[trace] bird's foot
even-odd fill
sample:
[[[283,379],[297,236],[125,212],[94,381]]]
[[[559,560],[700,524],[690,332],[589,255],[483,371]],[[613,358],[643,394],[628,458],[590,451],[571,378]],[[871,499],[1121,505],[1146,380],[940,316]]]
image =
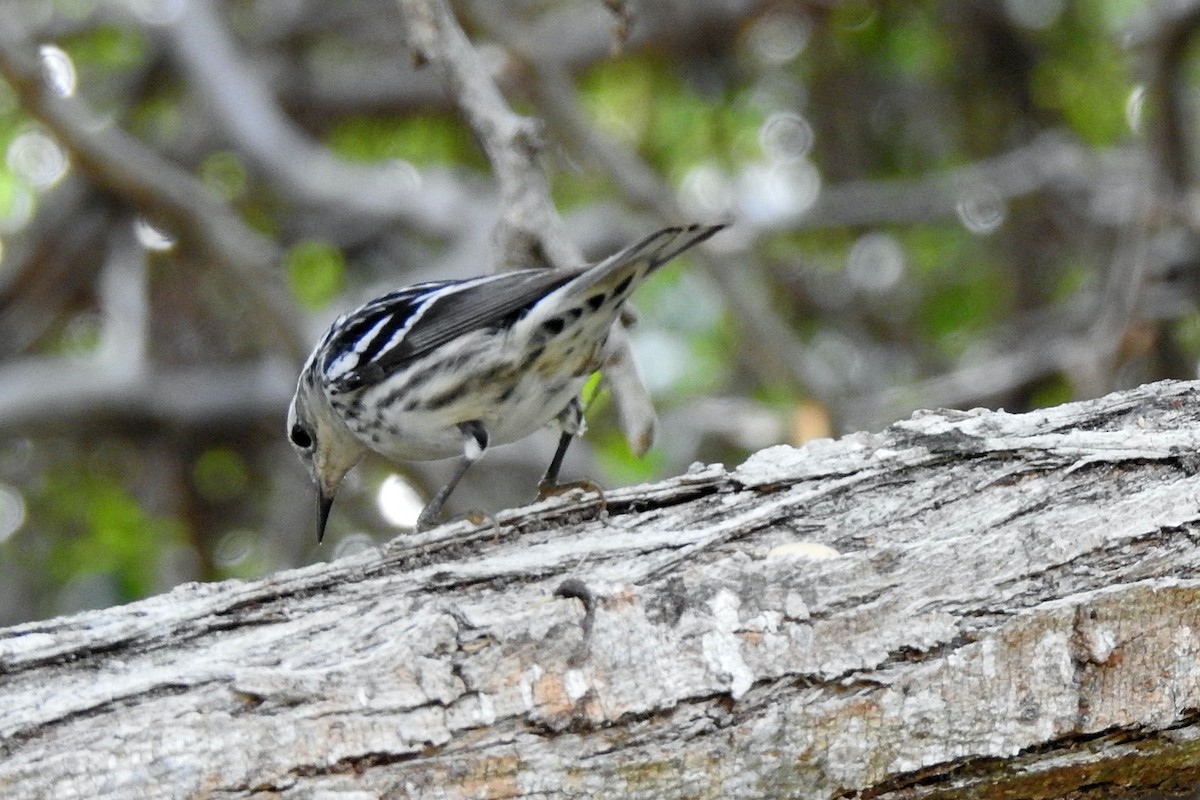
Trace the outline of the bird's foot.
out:
[[[414,528],[414,532],[423,532],[443,524],[451,524],[456,522],[465,521],[478,526],[488,522],[498,534],[501,526],[494,516],[481,510],[469,510],[462,513],[454,515],[444,520],[439,521],[435,515],[423,520],[424,514],[418,520]]]
[[[583,479],[570,482],[560,483],[543,480],[538,484],[538,493],[535,502],[562,495],[577,489],[586,492],[594,492],[597,496],[599,509],[597,515],[601,518],[607,517],[607,501],[604,490],[597,482],[589,479]]]

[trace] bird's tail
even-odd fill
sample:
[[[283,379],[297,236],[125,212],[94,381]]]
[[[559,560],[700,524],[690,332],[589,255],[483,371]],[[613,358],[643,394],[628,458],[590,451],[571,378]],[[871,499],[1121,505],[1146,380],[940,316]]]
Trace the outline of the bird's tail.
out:
[[[590,268],[569,284],[573,289],[582,290],[607,284],[617,287],[629,274],[634,274],[628,292],[650,274],[685,251],[706,240],[724,228],[726,223],[707,225],[695,224],[665,228],[649,235]]]
[[[607,308],[615,315],[617,309],[649,275],[678,255],[709,238],[727,225],[723,223],[708,225],[696,224],[666,228],[651,234],[587,269],[577,277],[555,291],[555,302],[541,305],[550,314],[565,313],[569,316],[576,316],[581,313],[585,316],[602,317]]]

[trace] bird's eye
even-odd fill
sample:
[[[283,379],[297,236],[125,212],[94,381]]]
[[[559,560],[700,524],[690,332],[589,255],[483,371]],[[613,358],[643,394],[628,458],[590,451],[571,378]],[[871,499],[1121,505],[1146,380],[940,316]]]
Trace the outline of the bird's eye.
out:
[[[290,433],[290,439],[293,444],[302,449],[308,449],[312,447],[313,443],[312,437],[309,433],[301,424],[297,423],[292,426]]]

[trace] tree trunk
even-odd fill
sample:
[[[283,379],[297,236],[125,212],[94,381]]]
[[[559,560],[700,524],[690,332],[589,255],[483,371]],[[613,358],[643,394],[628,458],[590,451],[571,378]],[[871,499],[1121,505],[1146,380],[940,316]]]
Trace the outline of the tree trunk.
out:
[[[1198,383],[1163,383],[1021,416],[989,411],[921,413],[882,432],[762,451],[734,470],[706,465],[670,481],[608,492],[604,514],[594,493],[575,492],[497,516],[497,525],[452,524],[348,558],[246,582],[192,585],[135,604],[0,630],[0,797],[20,798],[733,797],[1009,798],[1159,797],[1200,786],[1200,599]]]

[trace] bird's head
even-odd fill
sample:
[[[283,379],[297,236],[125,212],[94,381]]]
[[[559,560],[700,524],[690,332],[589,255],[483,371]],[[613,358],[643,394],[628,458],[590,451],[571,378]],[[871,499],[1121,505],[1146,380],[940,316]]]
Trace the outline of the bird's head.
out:
[[[366,448],[337,416],[320,387],[307,379],[308,371],[304,370],[288,412],[287,428],[289,440],[314,480],[318,495],[318,542],[322,541],[331,506],[337,491],[346,473],[358,463],[366,452]]]

